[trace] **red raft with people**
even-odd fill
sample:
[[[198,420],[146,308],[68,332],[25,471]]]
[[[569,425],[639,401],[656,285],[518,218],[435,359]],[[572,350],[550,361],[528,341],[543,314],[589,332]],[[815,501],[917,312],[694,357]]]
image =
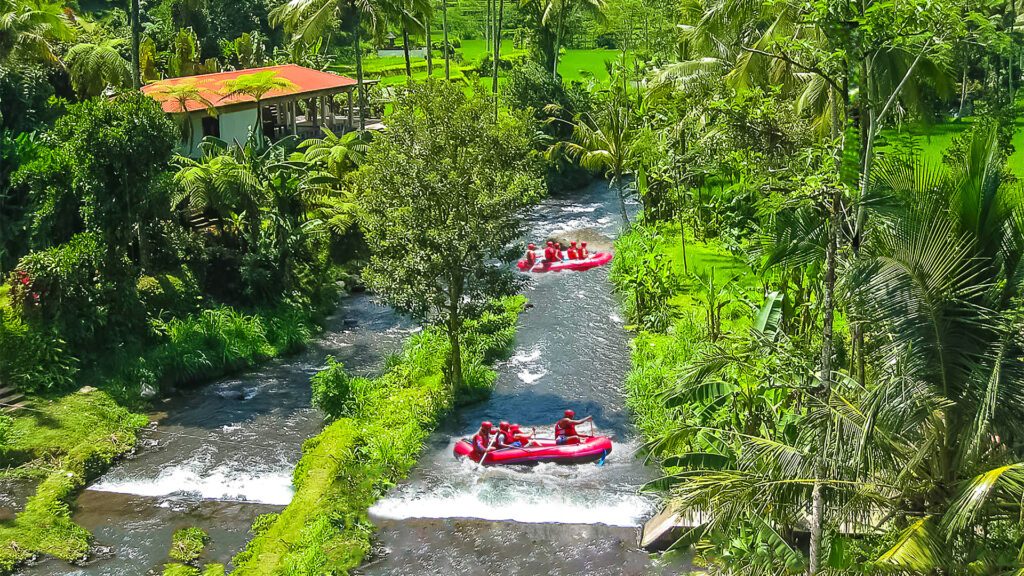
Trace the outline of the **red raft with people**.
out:
[[[576,240],[572,242],[568,249],[563,250],[561,243],[549,241],[543,251],[542,255],[538,255],[536,245],[530,244],[524,258],[518,261],[517,266],[521,271],[537,273],[556,272],[569,270],[578,271],[583,271],[602,266],[610,262],[613,256],[611,252],[600,252],[590,253],[584,241],[578,248]]]
[[[503,421],[496,427],[489,421],[482,421],[478,432],[470,439],[458,440],[453,450],[456,457],[467,457],[480,464],[535,464],[543,462],[574,464],[598,461],[602,462],[612,450],[612,440],[606,436],[582,435],[577,430],[577,425],[590,422],[593,427],[593,417],[589,416],[576,421],[574,410],[566,409],[563,417],[554,426],[554,440],[536,439],[536,427],[531,434],[526,434],[518,424]]]
[[[481,462],[481,454],[474,450],[472,443],[466,439],[462,439],[457,442],[453,451],[456,457],[466,457],[484,465],[500,465],[533,464],[547,462],[574,464],[594,462],[604,459],[612,450],[612,440],[604,436],[594,436],[581,439],[580,443],[559,445],[553,440],[538,440],[534,442],[535,446],[502,448],[487,453]]]

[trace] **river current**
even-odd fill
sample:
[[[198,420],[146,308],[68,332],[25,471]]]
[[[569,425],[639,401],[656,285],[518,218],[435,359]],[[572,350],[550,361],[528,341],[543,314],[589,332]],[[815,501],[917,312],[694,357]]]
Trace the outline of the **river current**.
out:
[[[525,291],[531,305],[521,317],[512,357],[501,363],[495,392],[488,401],[458,411],[431,436],[413,473],[370,509],[379,540],[374,556],[357,572],[367,575],[482,575],[496,573],[534,575],[634,575],[686,573],[686,566],[662,566],[637,547],[638,526],[656,511],[657,501],[637,491],[657,473],[635,455],[641,445],[624,404],[622,382],[629,368],[628,334],[605,267],[591,271],[532,275]],[[337,355],[353,373],[374,374],[414,328],[409,322],[362,294],[342,299],[340,310],[308,351],[245,374],[222,380],[167,403],[156,429],[146,434],[138,454],[114,468],[80,496],[74,519],[95,534],[98,555],[83,568],[48,559],[23,570],[23,576],[80,575],[136,576],[161,570],[175,529],[195,525],[207,529],[212,541],[202,561],[226,563],[247,541],[249,525],[258,514],[279,510],[292,499],[291,476],[302,442],[322,427],[322,416],[310,406],[309,377],[323,366],[326,354]],[[612,435],[615,449],[602,465],[481,468],[452,456],[454,441],[473,432],[481,420],[511,420],[550,436],[552,424],[567,407],[595,418],[595,433]],[[528,239],[539,242],[549,238],[587,240],[591,250],[609,249],[622,224],[616,197],[603,182],[586,190],[549,197],[530,215]]]

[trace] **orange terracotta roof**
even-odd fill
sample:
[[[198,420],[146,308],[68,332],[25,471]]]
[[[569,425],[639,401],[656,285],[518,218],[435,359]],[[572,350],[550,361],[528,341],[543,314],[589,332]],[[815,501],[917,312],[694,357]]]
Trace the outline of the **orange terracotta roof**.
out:
[[[185,82],[195,82],[201,90],[203,96],[217,108],[254,101],[250,96],[238,95],[224,98],[221,93],[225,82],[246,74],[268,71],[276,71],[278,77],[286,79],[298,86],[298,90],[272,90],[265,96],[264,100],[282,96],[310,93],[356,85],[356,80],[340,75],[307,68],[293,64],[281,65],[169,79],[156,81],[141,88],[144,93],[160,102],[164,111],[168,113],[182,112],[178,103],[160,92],[162,87]],[[186,106],[189,112],[205,110],[207,106],[195,101],[187,101]]]

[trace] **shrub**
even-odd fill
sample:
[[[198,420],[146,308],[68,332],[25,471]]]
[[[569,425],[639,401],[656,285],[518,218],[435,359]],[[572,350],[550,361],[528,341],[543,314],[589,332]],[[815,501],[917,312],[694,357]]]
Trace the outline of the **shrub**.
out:
[[[268,341],[265,325],[259,317],[246,315],[228,307],[220,307],[206,310],[196,315],[163,323],[162,328],[166,333],[167,341],[159,346],[155,354],[160,372],[166,383],[189,383],[202,378],[251,365],[274,355],[275,350]]]
[[[163,576],[200,576],[200,572],[199,569],[188,565],[177,563],[171,563],[164,565]]]
[[[15,287],[12,296],[13,301],[58,329],[59,333],[74,344],[87,342],[103,331],[107,323],[107,309],[105,305],[110,297],[109,290],[100,280],[98,270],[104,251],[97,236],[90,233],[81,233],[72,237],[69,242],[55,247],[30,253],[19,261],[13,282]]]
[[[194,564],[201,554],[209,541],[209,537],[206,532],[197,527],[188,527],[174,532],[169,556],[173,559],[186,564]]]
[[[348,414],[353,402],[351,383],[353,379],[347,374],[342,363],[331,357],[327,357],[327,367],[316,374],[311,378],[312,396],[312,404],[327,414],[328,418],[334,419]]]
[[[143,276],[138,279],[136,287],[139,297],[149,317],[159,317],[165,313],[175,317],[182,316],[197,311],[201,298],[195,279],[187,269],[183,269],[180,274],[161,274],[154,276]]]
[[[8,442],[11,437],[13,424],[15,424],[12,417],[4,415],[0,415],[0,454],[3,453]]]
[[[52,328],[37,328],[25,323],[18,312],[2,303],[2,294],[0,294],[0,382],[8,382],[24,392],[58,391],[66,389],[72,385],[77,372],[78,363],[76,359],[67,353],[65,341],[59,338]]]

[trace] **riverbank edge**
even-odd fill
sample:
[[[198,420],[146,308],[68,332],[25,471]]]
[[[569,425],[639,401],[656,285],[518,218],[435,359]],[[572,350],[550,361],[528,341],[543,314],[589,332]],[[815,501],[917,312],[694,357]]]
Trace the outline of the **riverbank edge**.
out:
[[[353,379],[351,409],[304,443],[302,456],[292,478],[297,491],[291,503],[280,513],[261,516],[252,525],[253,538],[233,560],[235,576],[249,576],[279,574],[306,575],[345,573],[361,565],[371,546],[374,529],[368,518],[368,509],[414,467],[425,440],[440,420],[466,398],[458,398],[446,383],[443,372],[449,339],[438,330],[428,329],[408,338],[401,353],[388,360],[384,373],[373,380]],[[527,304],[522,295],[495,300],[481,317],[466,323],[464,359],[472,399],[492,388],[498,374],[489,366],[512,353],[519,316]]]
[[[14,430],[25,436],[41,425],[38,421],[52,420],[44,425],[53,427],[52,414],[73,410],[78,412],[75,418],[56,419],[57,425],[67,427],[58,431],[54,438],[80,438],[70,449],[66,443],[56,442],[51,446],[35,446],[32,451],[32,459],[41,463],[23,474],[32,475],[37,469],[48,471],[13,521],[0,523],[0,576],[7,576],[24,563],[40,555],[49,555],[70,563],[80,562],[88,558],[93,535],[72,520],[75,498],[88,483],[103,475],[118,461],[135,450],[139,431],[150,423],[148,417],[125,408],[103,390],[88,386],[54,400],[30,396],[28,406],[14,415]],[[227,311],[246,324],[257,328],[253,332],[261,342],[251,348],[254,352],[240,360],[223,355],[210,354],[211,361],[201,373],[176,376],[191,386],[202,386],[227,375],[255,367],[271,360],[298,352],[322,329],[318,321],[326,315],[321,311],[310,311],[301,318],[297,318],[294,308],[278,307],[246,314],[227,308],[206,309],[195,316],[195,320],[210,311]],[[294,322],[287,338],[273,343],[270,334],[273,326]],[[215,343],[205,342],[208,353],[226,342],[227,336],[221,335],[226,340]]]

